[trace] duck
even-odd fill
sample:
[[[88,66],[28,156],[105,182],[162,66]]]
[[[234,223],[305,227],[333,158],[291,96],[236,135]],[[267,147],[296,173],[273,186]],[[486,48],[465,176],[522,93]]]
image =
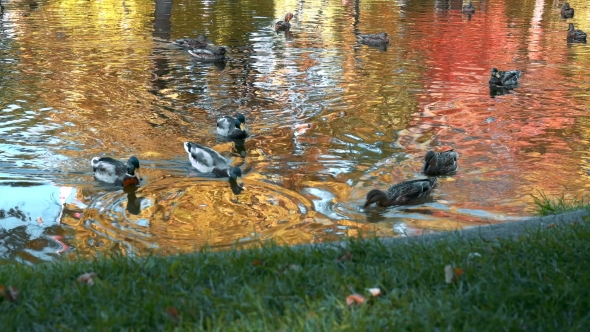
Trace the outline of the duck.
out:
[[[521,71],[518,70],[500,71],[496,68],[493,68],[491,72],[491,77],[488,84],[499,85],[499,86],[516,85],[518,82],[518,80],[521,75]]]
[[[361,34],[357,37],[360,43],[368,45],[378,46],[383,45],[385,45],[389,43],[389,38],[386,32],[382,32],[378,34]]]
[[[107,183],[118,185],[122,185],[123,187],[134,186],[139,186],[141,178],[135,173],[139,173],[140,164],[138,158],[134,156],[131,156],[126,163],[109,157],[96,157],[92,158],[91,163],[93,170],[95,179]]]
[[[185,48],[203,48],[207,47],[208,43],[206,36],[202,35],[199,35],[199,37],[195,39],[196,38],[188,38],[178,39],[174,41],[174,43]]]
[[[289,12],[285,15],[284,21],[280,21],[276,22],[274,27],[276,32],[283,31],[287,31],[289,30],[291,25],[290,25],[289,21],[293,18],[293,14]]]
[[[226,55],[226,48],[222,46],[216,46],[211,44],[204,48],[193,48],[186,50],[190,55],[198,59],[205,61],[222,61],[226,60],[225,53]]]
[[[242,181],[241,183],[242,172],[239,167],[232,167],[230,161],[214,150],[208,147],[190,142],[184,142],[183,144],[184,148],[187,153],[192,166],[200,173],[211,173],[220,178],[228,177],[231,184],[237,183],[239,187],[244,188]]]
[[[377,206],[385,207],[399,205],[413,204],[429,196],[437,182],[436,176],[431,178],[415,179],[398,183],[392,186],[385,192],[378,189],[374,189],[368,192],[364,206],[366,208],[375,202]]]
[[[217,120],[217,132],[219,135],[234,139],[246,139],[249,135],[249,129],[245,123],[245,119],[244,114],[238,113],[236,118],[229,116],[223,116]]]
[[[567,2],[562,6],[560,14],[562,18],[566,19],[569,18],[573,18],[574,14],[574,9],[570,7],[569,3]]]
[[[440,152],[428,151],[425,156],[424,161],[425,159],[424,165],[422,169],[422,173],[426,175],[431,175],[431,176],[448,174],[456,171],[458,166],[457,160],[459,155],[452,149],[450,150]]]
[[[470,1],[467,5],[463,6],[462,11],[463,13],[468,14],[473,14],[475,13],[475,9],[471,1]]]
[[[587,34],[581,30],[575,30],[574,25],[573,23],[569,23],[569,25],[567,37],[567,41],[571,43],[586,43]]]

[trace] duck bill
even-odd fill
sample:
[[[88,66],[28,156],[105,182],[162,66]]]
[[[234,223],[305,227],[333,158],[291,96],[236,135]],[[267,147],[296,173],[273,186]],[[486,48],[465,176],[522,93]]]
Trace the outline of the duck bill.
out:
[[[246,188],[243,181],[241,177],[237,177],[236,180],[237,185],[242,189],[245,190]]]
[[[137,168],[134,172],[136,176],[140,181],[143,180],[141,174],[140,170],[138,169]]]
[[[244,123],[240,123],[240,129],[241,131],[245,131],[245,124]]]

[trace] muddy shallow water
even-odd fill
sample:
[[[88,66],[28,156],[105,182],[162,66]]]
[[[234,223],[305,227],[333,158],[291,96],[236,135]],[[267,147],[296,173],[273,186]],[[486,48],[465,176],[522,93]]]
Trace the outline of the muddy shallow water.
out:
[[[461,14],[462,1],[177,1],[44,1],[5,1],[0,26],[0,210],[0,257],[32,262],[73,255],[92,256],[99,252],[141,255],[154,250],[166,253],[194,251],[206,244],[216,248],[251,245],[269,239],[288,244],[330,241],[353,235],[400,236],[515,220],[535,213],[530,194],[582,196],[590,185],[588,174],[590,61],[588,45],[566,43],[567,22],[590,33],[590,5],[583,1],[569,0],[577,16],[567,20],[559,18],[560,1],[474,0],[475,15]],[[423,204],[401,207],[360,209],[367,191],[419,176],[425,151],[453,148],[460,153],[460,167],[456,175],[441,177],[431,199]],[[236,195],[226,181],[202,177],[191,168],[182,144],[185,140],[208,145],[242,165],[246,190]],[[95,184],[89,159],[99,154],[126,160],[131,154],[140,157],[143,185],[134,193]],[[229,59],[223,63],[202,63],[169,42],[174,39],[202,34],[228,49]],[[252,135],[241,147],[214,134],[216,117],[244,113]],[[523,70],[520,86],[504,95],[491,93],[487,83],[491,68]],[[392,40],[387,48],[358,45],[355,34],[386,31]],[[294,15],[289,33],[275,33],[272,26],[290,10]]]

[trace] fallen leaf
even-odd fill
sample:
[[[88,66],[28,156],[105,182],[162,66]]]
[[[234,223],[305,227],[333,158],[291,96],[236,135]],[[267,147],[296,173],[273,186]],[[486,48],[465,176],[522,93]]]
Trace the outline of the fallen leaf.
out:
[[[372,295],[376,297],[380,295],[381,294],[381,290],[378,288],[371,288],[367,289]]]
[[[263,266],[264,264],[265,263],[261,260],[256,259],[256,261],[255,259],[252,263],[253,266]]]
[[[454,271],[455,276],[458,277],[462,276],[464,274],[464,270],[461,268],[455,268]]]
[[[6,294],[7,299],[12,302],[16,302],[18,297],[19,291],[16,287],[12,286],[8,286],[8,288]]]
[[[94,283],[94,282],[93,278],[97,276],[97,274],[93,272],[89,272],[91,273],[87,273],[80,275],[77,279],[78,282],[90,285],[93,285]]]
[[[346,261],[350,261],[352,258],[352,256],[350,252],[348,250],[346,253],[341,256],[336,260],[339,262]]]
[[[549,229],[550,228],[554,228],[555,226],[555,224],[553,223],[550,224],[545,227]]]
[[[445,281],[447,284],[451,284],[453,282],[454,278],[454,273],[453,269],[451,265],[446,265],[444,269],[445,277]]]
[[[172,306],[168,306],[166,310],[167,313],[169,318],[176,323],[178,323],[180,319],[179,318],[179,314],[177,310],[173,307]]]
[[[354,304],[359,305],[365,302],[367,300],[362,295],[358,294],[351,294],[346,298],[346,302],[348,306],[352,306]]]
[[[38,224],[42,225],[43,223],[43,221],[41,217],[37,217],[36,220],[38,223]]]

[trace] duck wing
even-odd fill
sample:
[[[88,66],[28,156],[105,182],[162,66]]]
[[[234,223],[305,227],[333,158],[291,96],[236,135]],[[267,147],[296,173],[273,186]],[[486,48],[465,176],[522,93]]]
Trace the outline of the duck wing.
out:
[[[224,117],[220,117],[217,121],[217,133],[223,136],[227,136],[231,133],[233,128],[235,128],[235,120],[233,117],[229,116],[222,116]]]
[[[199,171],[205,173],[212,172],[215,167],[221,170],[229,168],[230,162],[224,157],[216,151],[208,147],[192,143],[189,143],[191,147],[187,150],[192,165]]]
[[[388,196],[398,204],[403,204],[411,202],[428,196],[436,183],[436,178],[427,178],[425,179],[420,179],[410,180],[400,183],[389,188],[388,192]]]
[[[511,71],[506,71],[501,73],[501,78],[502,85],[511,84],[516,84],[522,73],[518,70],[509,70]]]

